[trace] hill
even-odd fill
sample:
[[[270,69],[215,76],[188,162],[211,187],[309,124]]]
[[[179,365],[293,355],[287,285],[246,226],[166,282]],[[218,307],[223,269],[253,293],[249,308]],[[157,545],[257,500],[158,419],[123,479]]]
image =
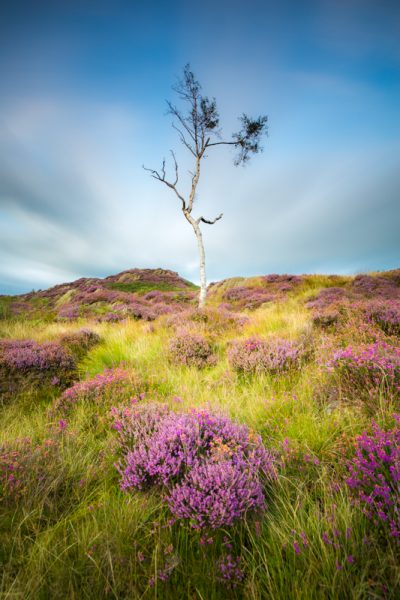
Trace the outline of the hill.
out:
[[[73,282],[57,285],[47,290],[27,293],[17,296],[0,296],[3,317],[19,317],[52,320],[73,320],[79,318],[94,318],[100,321],[118,321],[129,317],[147,320],[152,320],[162,314],[178,311],[194,300],[196,285],[182,278],[175,272],[163,269],[133,269],[103,278],[81,278]]]
[[[181,312],[196,306],[198,287],[173,271],[162,269],[140,269],[136,268],[103,278],[81,278],[73,282],[57,285],[48,289],[15,296],[0,296],[0,318],[40,319],[47,321],[71,321],[82,318],[99,321],[116,322],[129,318],[151,321],[162,315]],[[313,308],[325,309],[337,301],[347,303],[364,301],[373,298],[377,300],[400,300],[400,269],[372,274],[362,274],[354,276],[322,275],[302,275],[272,274],[253,277],[237,277],[211,283],[208,288],[208,305],[231,311],[250,311],[269,303],[283,302],[289,297],[303,297],[305,301],[313,300],[313,293],[323,293]]]
[[[112,598],[206,598],[212,600],[399,598],[400,586],[400,498],[398,485],[400,457],[400,270],[347,277],[318,275],[267,275],[248,278],[238,277],[210,284],[206,309],[196,309],[196,288],[171,271],[136,269],[101,279],[84,279],[18,297],[2,296],[3,316],[0,322],[0,598],[81,598],[105,600]]]

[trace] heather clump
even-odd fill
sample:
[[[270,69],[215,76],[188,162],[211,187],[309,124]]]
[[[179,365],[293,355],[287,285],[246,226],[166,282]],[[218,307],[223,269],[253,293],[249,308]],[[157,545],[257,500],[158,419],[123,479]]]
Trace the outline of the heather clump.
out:
[[[223,295],[223,299],[227,302],[235,306],[236,309],[242,310],[246,309],[253,310],[266,303],[274,301],[276,299],[275,295],[266,288],[262,287],[248,286],[237,286],[227,290]]]
[[[183,329],[176,334],[170,341],[168,348],[168,355],[171,363],[202,368],[214,365],[218,358],[213,354],[213,349],[211,345],[204,336],[193,332],[187,329]]]
[[[357,438],[354,457],[348,464],[349,476],[347,480],[347,484],[352,492],[355,500],[362,508],[367,517],[372,520],[374,524],[380,528],[388,530],[390,534],[400,542],[400,416],[395,414],[395,424],[392,428],[385,431],[374,422],[371,433],[364,433]]]
[[[75,359],[69,351],[60,344],[53,342],[39,343],[33,340],[0,340],[0,393],[6,395],[15,393],[31,386],[51,385],[64,387],[72,381],[75,375],[76,369]]]
[[[258,373],[267,373],[278,374],[291,369],[295,369],[299,368],[305,355],[305,350],[303,346],[298,343],[289,340],[278,338],[268,338],[253,337],[247,339],[234,341],[231,345],[228,351],[229,362],[235,370],[247,374]]]
[[[237,424],[225,417],[204,411],[193,410],[189,413],[179,414],[169,410],[163,405],[134,405],[125,409],[113,409],[115,421],[114,427],[118,432],[122,457],[118,465],[123,490],[141,490],[153,487],[163,490],[169,507],[174,516],[186,520],[195,529],[209,528],[214,529],[230,525],[250,513],[264,509],[265,503],[263,488],[265,482],[275,476],[274,460],[263,445],[260,436],[254,434],[246,426]]]
[[[256,277],[246,281],[243,277],[219,282],[210,286],[210,295],[218,295],[223,302],[227,304],[229,308],[233,307],[238,310],[254,310],[266,303],[284,300],[289,292],[293,291],[303,280],[301,276],[272,274],[264,276]]]
[[[54,482],[57,478],[57,472],[60,467],[60,439],[54,436],[42,441],[35,441],[30,438],[23,438],[0,444],[0,501],[6,503],[27,498],[31,500],[33,492],[40,494],[48,487],[53,488],[49,491],[55,492]]]
[[[329,287],[323,289],[315,296],[309,299],[306,305],[309,308],[321,310],[328,308],[336,307],[342,304],[347,300],[347,293],[344,288],[336,287]]]
[[[53,405],[53,409],[65,412],[72,408],[78,401],[87,401],[91,404],[100,405],[107,405],[111,402],[123,401],[137,393],[139,382],[137,376],[129,372],[121,366],[113,368],[106,369],[92,378],[77,382],[71,387],[65,390]]]
[[[398,271],[393,271],[383,275],[375,275],[361,274],[356,276],[353,281],[352,288],[353,294],[367,298],[378,297],[390,299],[393,298],[399,298],[400,294],[400,283],[398,273]]]
[[[400,395],[400,349],[381,341],[369,344],[365,344],[355,347],[349,346],[334,353],[327,366],[332,373],[342,393],[342,397],[347,400],[365,400],[370,408],[376,407],[376,400],[381,396],[388,401],[389,399],[397,401]]]
[[[340,320],[340,314],[339,310],[334,308],[324,309],[313,310],[312,319],[313,324],[318,327],[322,329],[328,329],[336,325]]]
[[[365,307],[365,313],[370,320],[375,323],[389,336],[393,335],[398,336],[400,335],[400,301],[396,300],[383,300],[385,301],[372,302]]]
[[[71,352],[78,360],[84,357],[91,348],[100,343],[101,339],[97,333],[87,328],[84,328],[75,332],[65,334],[60,337],[60,344],[70,350]]]
[[[218,337],[232,331],[240,330],[250,321],[249,317],[243,313],[231,311],[226,305],[222,304],[218,308],[208,307],[200,309],[188,309],[183,312],[171,314],[166,321],[166,325],[178,331],[184,327],[201,332],[210,336]]]

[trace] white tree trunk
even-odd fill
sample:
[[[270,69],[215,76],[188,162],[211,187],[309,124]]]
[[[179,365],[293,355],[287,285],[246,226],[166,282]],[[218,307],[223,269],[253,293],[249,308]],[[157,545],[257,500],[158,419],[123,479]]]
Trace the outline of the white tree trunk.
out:
[[[197,239],[199,254],[200,285],[199,302],[199,308],[203,308],[205,304],[207,288],[206,278],[205,259],[205,253],[202,235],[199,224],[195,222],[192,223],[195,234]]]

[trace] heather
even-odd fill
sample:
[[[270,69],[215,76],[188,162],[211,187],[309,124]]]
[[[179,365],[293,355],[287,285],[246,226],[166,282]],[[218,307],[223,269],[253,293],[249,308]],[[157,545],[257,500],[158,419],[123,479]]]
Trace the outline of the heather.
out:
[[[361,505],[366,515],[378,528],[386,528],[391,536],[400,541],[400,416],[395,414],[395,426],[386,430],[381,428],[374,422],[371,433],[364,432],[357,438],[355,455],[348,465],[349,476],[346,481],[353,493],[356,501]]]
[[[355,277],[315,275],[235,278],[211,286],[206,307],[199,312],[191,299],[197,293],[178,276],[162,270],[132,270],[104,280],[87,279],[16,298],[0,299],[1,374],[12,386],[0,408],[0,596],[20,598],[205,598],[213,600],[398,598],[400,589],[398,529],[398,407],[398,335],[390,324],[399,299],[399,271]],[[230,288],[263,289],[258,298],[274,297],[256,307],[239,308],[241,301],[224,298]],[[151,321],[127,310],[134,302],[152,312]],[[176,362],[168,348],[183,333]],[[13,349],[5,366],[3,349]],[[57,316],[64,308],[76,316]]]
[[[386,334],[398,336],[400,335],[400,300],[386,300],[384,301],[372,302],[366,305],[365,310],[366,315],[371,321],[376,323]]]
[[[89,329],[84,328],[75,332],[65,334],[61,336],[60,343],[72,353],[77,359],[81,359],[94,346],[101,342],[100,336],[95,332]]]
[[[244,373],[265,373],[278,374],[291,369],[299,368],[304,354],[304,348],[300,345],[291,341],[277,338],[264,339],[255,337],[242,340],[238,340],[233,342],[229,350],[229,360],[233,368],[238,371]]]
[[[385,402],[397,404],[400,396],[400,348],[391,345],[386,342],[379,341],[374,343],[355,346],[348,346],[335,352],[327,365],[337,380],[344,398],[350,400],[355,397],[355,400],[363,400],[366,405],[373,410],[378,408],[380,400]]]
[[[227,526],[257,510],[265,508],[262,480],[275,478],[275,468],[272,456],[263,446],[260,437],[253,434],[243,425],[236,424],[225,417],[211,414],[205,411],[193,411],[182,414],[167,410],[163,405],[146,405],[137,407],[133,402],[133,406],[121,411],[114,409],[115,421],[114,428],[118,431],[123,455],[118,466],[121,477],[121,489],[126,490],[140,490],[154,486],[165,490],[168,505],[173,516],[188,520],[191,526],[198,529],[207,528],[215,529]]]
[[[53,409],[56,411],[66,412],[76,403],[82,401],[86,401],[99,406],[107,406],[110,402],[121,401],[133,395],[139,386],[138,378],[132,373],[120,366],[111,369],[107,369],[91,378],[86,379],[76,383],[64,391],[58,399],[54,402]]]
[[[171,361],[176,364],[201,368],[215,364],[216,360],[212,347],[205,337],[200,334],[193,333],[189,330],[181,330],[170,340],[168,348],[168,354]]]
[[[76,363],[72,354],[61,345],[55,342],[49,342],[39,343],[33,340],[0,340],[0,397],[7,398],[17,394],[28,386],[38,387],[48,385],[64,387],[74,379],[76,368]]]

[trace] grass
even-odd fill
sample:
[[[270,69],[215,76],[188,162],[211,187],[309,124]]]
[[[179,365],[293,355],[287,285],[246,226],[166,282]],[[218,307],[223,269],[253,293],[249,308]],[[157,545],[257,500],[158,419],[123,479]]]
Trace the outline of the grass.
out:
[[[102,341],[78,365],[82,379],[123,362],[127,370],[133,370],[146,385],[146,398],[166,402],[178,410],[209,406],[247,424],[261,434],[266,445],[282,453],[287,439],[292,459],[283,461],[277,483],[268,491],[268,509],[259,521],[252,519],[227,530],[207,533],[211,541],[202,546],[201,534],[177,523],[170,525],[170,517],[161,496],[153,492],[125,494],[119,490],[115,460],[114,435],[106,406],[78,403],[68,416],[66,429],[61,431],[57,417],[47,412],[55,394],[33,390],[1,407],[0,444],[15,444],[18,438],[29,437],[41,446],[47,438],[55,441],[54,450],[38,459],[33,451],[21,459],[29,466],[26,476],[26,492],[16,499],[0,493],[0,599],[81,599],[141,598],[217,600],[221,599],[286,600],[399,598],[400,578],[398,546],[371,524],[350,500],[344,480],[346,473],[343,454],[357,435],[369,426],[370,416],[355,406],[325,403],[316,393],[328,380],[329,375],[312,357],[299,373],[242,377],[232,371],[225,354],[230,338],[277,335],[291,339],[312,335],[317,350],[324,335],[313,329],[304,301],[326,285],[346,285],[346,278],[337,282],[323,277],[311,280],[290,295],[285,304],[268,304],[253,313],[248,324],[235,332],[227,329],[217,340],[218,365],[202,370],[170,364],[166,350],[173,332],[163,317],[151,325],[131,320],[117,324],[79,322],[72,324],[48,323],[37,321],[0,320],[0,337],[54,340],[64,333],[86,325],[100,334]],[[229,538],[234,556],[239,556],[245,579],[234,587],[220,580],[218,561],[226,550],[224,536]],[[383,423],[388,415],[382,407],[375,418]],[[159,578],[160,572],[168,574],[167,582]]]
[[[177,292],[194,291],[198,289],[198,287],[189,281],[186,287],[178,287],[166,282],[162,282],[153,283],[139,280],[128,283],[120,282],[115,282],[107,284],[108,288],[124,292],[144,294],[155,290],[163,292]]]

